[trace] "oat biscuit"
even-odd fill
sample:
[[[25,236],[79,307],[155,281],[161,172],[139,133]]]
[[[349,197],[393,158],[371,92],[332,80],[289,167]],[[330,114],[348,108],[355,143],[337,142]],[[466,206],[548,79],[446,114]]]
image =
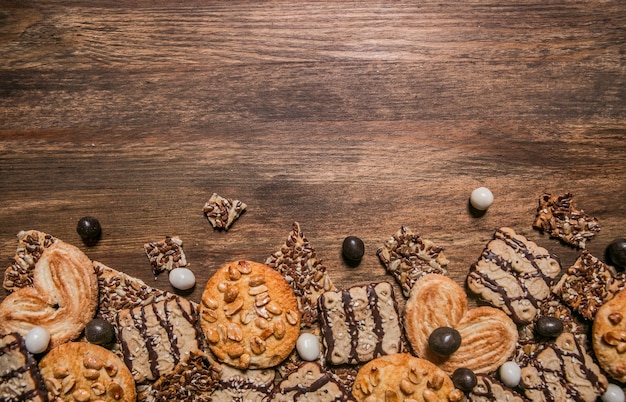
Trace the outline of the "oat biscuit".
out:
[[[224,230],[228,230],[236,219],[245,211],[247,205],[241,201],[223,197],[214,192],[209,200],[205,204],[203,208],[203,212],[213,227],[215,229]]]
[[[518,337],[517,328],[513,321],[499,309],[486,306],[468,309],[467,297],[462,287],[453,280],[445,276],[437,274],[429,274],[420,279],[414,286],[409,299],[406,304],[404,322],[407,338],[417,356],[432,361],[450,375],[458,368],[465,367],[482,374],[494,371],[512,355],[516,347]],[[461,345],[454,353],[445,357],[439,356],[430,349],[428,340],[432,332],[439,327],[450,327],[455,329],[461,334]]]
[[[592,343],[594,352],[600,366],[604,370],[613,378],[626,384],[626,351],[626,290],[621,290],[616,296],[599,308],[593,320],[592,335]]]
[[[33,271],[37,262],[41,256],[43,250],[53,244],[57,239],[51,235],[46,233],[34,230],[21,231],[17,234],[18,244],[13,263],[6,269],[3,282],[3,286],[7,291],[11,292],[23,287],[28,287],[32,286],[33,280]]]
[[[503,227],[495,230],[493,238],[486,246],[477,262],[473,264],[467,277],[467,285],[471,291],[485,301],[501,309],[510,316],[517,324],[526,325],[532,322],[536,317],[539,305],[550,297],[550,289],[561,270],[559,260],[546,250],[507,227]]]
[[[226,365],[221,365],[221,376],[217,388],[211,395],[212,401],[235,401],[258,402],[267,402],[268,396],[271,392],[276,372],[272,369],[252,369],[242,370]]]
[[[273,402],[303,401],[320,402],[332,402],[355,401],[352,397],[331,374],[323,369],[319,364],[312,362],[306,362],[298,366],[297,370],[291,373],[276,386],[270,399]]]
[[[507,387],[492,377],[487,375],[482,375],[480,374],[476,376],[477,380],[477,384],[472,391],[466,395],[467,402],[492,402],[496,401],[517,402],[524,402],[527,400],[515,391]]]
[[[43,250],[34,268],[32,286],[21,288],[8,295],[0,305],[0,333],[16,332],[24,336],[35,326],[41,326],[47,329],[50,334],[50,349],[78,337],[85,326],[94,316],[98,300],[97,278],[90,259],[76,247],[58,240]]]
[[[32,355],[26,349],[23,338],[17,333],[11,333],[0,337],[0,399],[4,401],[20,401],[43,402],[48,402],[47,393],[43,392],[45,386],[42,379],[36,362]]]
[[[550,237],[558,239],[564,243],[583,250],[586,246],[586,241],[591,239],[596,233],[600,231],[600,226],[597,219],[586,215],[583,210],[577,209],[572,200],[573,195],[570,192],[560,196],[555,196],[547,193],[540,196],[535,222],[534,220],[533,227],[543,232],[549,233]]]
[[[161,376],[172,372],[177,364],[192,353],[199,353],[202,349],[202,337],[197,324],[198,314],[196,307],[184,298],[177,297],[170,299],[120,311],[116,317],[116,325],[125,363],[131,370],[133,377],[138,384],[157,379]]]
[[[442,401],[459,401],[463,399],[463,393],[454,387],[451,379],[440,369],[429,361],[415,357],[407,353],[401,353],[377,358],[364,365],[358,372],[352,392],[357,401],[362,402],[411,400],[419,402]]]
[[[554,287],[553,292],[560,297],[563,302],[588,320],[592,320],[599,308],[625,287],[626,280],[623,272],[618,272],[592,255],[588,251],[583,250],[577,260],[565,273]]]
[[[318,321],[317,299],[323,292],[336,289],[331,280],[321,260],[317,259],[315,250],[303,233],[298,222],[294,222],[292,231],[288,236],[284,245],[267,259],[265,263],[282,274],[295,293],[302,316],[302,327],[310,327]]]
[[[56,347],[43,357],[39,364],[39,367],[51,400],[76,401],[131,402],[136,401],[136,394],[135,385],[131,373],[121,360],[112,352],[102,347],[93,344],[82,342],[69,342]]]
[[[575,339],[573,334],[564,332],[554,341],[544,343],[540,349],[533,355],[526,366],[522,367],[520,385],[526,397],[533,401],[577,401],[594,402],[606,389],[608,383],[606,378],[591,357]]]
[[[380,282],[362,286],[354,286],[347,289],[326,292],[320,296],[318,301],[320,312],[320,326],[324,348],[324,357],[327,362],[334,365],[364,363],[380,356],[402,352],[403,345],[402,329],[393,287],[388,282]]]
[[[448,261],[443,252],[443,247],[435,245],[432,241],[422,238],[420,235],[412,233],[409,229],[403,226],[399,231],[388,240],[376,252],[380,260],[384,265],[387,271],[393,275],[400,285],[404,296],[408,298],[410,290],[416,281],[424,275],[431,273],[446,274],[447,270]]]
[[[183,249],[183,243],[181,239],[175,236],[173,237],[167,236],[164,240],[146,243],[144,247],[145,252],[151,263],[154,276],[158,276],[162,272],[168,272],[175,268],[184,267],[188,264]]]
[[[295,346],[300,330],[300,322],[301,316],[294,293],[281,274],[264,264],[249,261],[239,260],[224,265],[209,279],[203,292],[201,306],[201,326],[211,350],[218,360],[238,368],[266,368],[276,366],[288,356]]]

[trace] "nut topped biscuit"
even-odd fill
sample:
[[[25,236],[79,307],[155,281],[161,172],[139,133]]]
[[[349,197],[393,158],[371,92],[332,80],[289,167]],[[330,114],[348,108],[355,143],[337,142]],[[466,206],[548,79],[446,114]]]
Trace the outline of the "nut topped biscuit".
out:
[[[526,325],[534,320],[538,312],[539,305],[551,296],[550,288],[561,270],[560,264],[556,257],[549,254],[547,250],[530,241],[510,228],[503,227],[495,230],[493,238],[486,246],[477,262],[473,264],[467,277],[467,285],[472,292],[491,304],[501,309],[511,317],[517,324]]]
[[[468,402],[492,402],[496,401],[517,402],[524,402],[527,400],[515,391],[507,387],[492,377],[484,374],[480,374],[476,376],[477,380],[476,386],[466,396]]]
[[[82,342],[69,342],[55,348],[43,357],[39,364],[40,370],[52,401],[91,401],[114,402],[136,402],[136,394],[135,383],[129,370],[119,358],[112,352],[102,347],[93,344]]]
[[[451,379],[440,369],[429,361],[415,357],[407,353],[401,353],[377,358],[364,365],[358,372],[352,391],[354,397],[359,402],[395,401],[410,400],[421,402],[439,401],[444,402],[448,401],[454,402],[463,400],[463,393],[454,387]]]
[[[408,298],[410,290],[416,281],[424,275],[430,273],[447,274],[447,269],[448,261],[443,252],[443,247],[435,245],[432,241],[423,238],[417,234],[412,233],[409,229],[403,226],[398,232],[385,242],[385,244],[377,250],[377,255],[386,268],[387,272],[391,273],[401,286],[404,296]]]
[[[301,316],[294,293],[281,274],[265,264],[240,260],[223,265],[207,282],[201,301],[201,326],[212,352],[220,361],[241,369],[252,368],[266,368],[276,366],[291,353],[299,336]]]
[[[14,258],[14,262],[6,269],[2,287],[11,292],[23,287],[27,287],[32,286],[33,280],[33,271],[37,262],[41,256],[44,249],[55,243],[57,239],[51,235],[46,233],[34,230],[21,231],[17,234],[18,244]]]
[[[224,230],[228,230],[233,223],[246,209],[247,205],[241,201],[223,197],[214,192],[209,200],[205,204],[203,208],[203,212],[213,227],[215,229]]]
[[[383,355],[401,353],[403,345],[402,329],[393,287],[387,281],[363,286],[354,286],[347,289],[326,292],[320,296],[318,301],[320,312],[320,326],[325,352],[325,360],[333,365],[363,363]]]
[[[355,401],[352,397],[331,374],[323,369],[319,364],[312,362],[306,362],[299,365],[295,371],[291,373],[277,385],[270,399],[273,402],[303,401],[318,402],[342,402]]]
[[[593,321],[592,334],[592,339],[593,349],[600,366],[604,370],[613,378],[625,384],[626,382],[626,290],[622,290],[612,299],[599,308]]]
[[[175,268],[184,267],[187,265],[186,257],[182,247],[183,243],[181,239],[175,236],[173,237],[167,236],[165,239],[144,244],[144,249],[148,258],[149,258],[153,271],[155,277],[161,273],[166,271],[168,272]]]
[[[222,365],[219,383],[211,395],[211,401],[234,401],[257,402],[267,402],[269,396],[271,392],[275,377],[275,372],[273,368],[263,369],[250,369],[242,370],[226,365]]]

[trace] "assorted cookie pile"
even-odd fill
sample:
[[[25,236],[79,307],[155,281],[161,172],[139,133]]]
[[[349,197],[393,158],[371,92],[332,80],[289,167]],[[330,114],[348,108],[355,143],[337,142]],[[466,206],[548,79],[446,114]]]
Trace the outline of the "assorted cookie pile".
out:
[[[359,284],[338,289],[297,222],[282,246],[262,263],[244,260],[232,261],[217,269],[205,286],[199,304],[176,293],[153,288],[141,280],[94,261],[76,247],[37,230],[20,232],[14,262],[6,269],[3,286],[10,293],[0,305],[0,401],[298,401],[597,401],[624,401],[621,387],[626,380],[626,279],[620,264],[609,265],[585,250],[585,244],[600,228],[598,221],[575,208],[570,195],[556,196],[545,194],[540,197],[534,228],[581,250],[578,260],[564,271],[558,258],[511,228],[499,227],[467,272],[467,291],[481,302],[470,309],[466,290],[447,275],[448,260],[442,247],[403,226],[375,251],[383,267],[403,292],[396,293],[391,281]],[[143,245],[155,276],[167,271],[179,283],[189,283],[185,270],[188,264],[178,236]],[[216,230],[227,230],[247,207],[244,203],[214,194],[202,209]],[[405,308],[399,309],[398,298],[405,297]],[[623,261],[620,253],[612,261]]]

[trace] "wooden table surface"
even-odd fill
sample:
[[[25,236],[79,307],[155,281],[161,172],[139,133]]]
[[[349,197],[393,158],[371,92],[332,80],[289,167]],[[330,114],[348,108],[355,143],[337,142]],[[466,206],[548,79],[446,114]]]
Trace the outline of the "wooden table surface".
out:
[[[376,249],[403,225],[444,247],[452,277],[460,283],[497,226],[509,226],[560,257],[564,269],[573,263],[579,252],[531,228],[540,194],[573,192],[576,205],[599,220],[603,230],[586,247],[600,258],[611,239],[626,235],[626,5],[625,1],[495,1],[343,2],[77,1],[1,1],[0,10],[0,260],[8,267],[15,252],[17,232],[26,229],[39,229],[80,247],[93,259],[165,289],[171,288],[164,274],[155,281],[142,244],[178,235],[199,284],[188,297],[198,302],[206,281],[219,265],[234,259],[264,260],[282,245],[297,220],[338,286],[390,279],[377,257]],[[214,231],[201,210],[213,192],[245,202],[249,207],[228,232]],[[75,230],[77,220],[85,215],[97,216],[103,227],[103,238],[94,246],[83,245]],[[367,247],[361,265],[351,268],[341,259],[341,242],[346,235],[360,236]],[[477,186],[488,186],[496,200],[484,216],[473,215],[468,207],[468,195]]]

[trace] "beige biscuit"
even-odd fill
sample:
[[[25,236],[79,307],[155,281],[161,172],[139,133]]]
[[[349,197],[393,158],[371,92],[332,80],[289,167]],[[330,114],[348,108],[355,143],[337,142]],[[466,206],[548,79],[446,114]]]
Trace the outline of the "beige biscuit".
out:
[[[567,271],[553,288],[553,293],[559,296],[564,303],[588,320],[593,320],[598,308],[624,288],[626,280],[623,272],[618,272],[612,267],[599,260],[584,249],[573,265],[569,267]]]
[[[39,364],[40,369],[51,400],[74,401],[132,402],[136,400],[135,383],[129,370],[117,356],[105,348],[85,342],[70,342],[56,347],[43,357]]]
[[[206,284],[200,308],[201,314],[201,326],[212,352],[220,361],[241,369],[252,368],[264,368],[276,366],[291,353],[299,336],[301,316],[294,293],[281,274],[265,264],[242,260],[229,263],[219,268]]]
[[[18,243],[13,263],[6,269],[3,282],[3,286],[7,291],[11,292],[23,287],[28,287],[32,286],[33,278],[33,272],[36,263],[39,259],[44,250],[57,241],[57,239],[51,235],[46,233],[34,230],[20,231],[17,235]]]
[[[522,325],[530,324],[536,318],[538,311],[538,306],[549,298],[551,294],[550,289],[561,270],[559,261],[546,250],[506,226],[495,230],[493,238],[486,246],[477,262],[473,264],[467,277],[467,283],[469,290],[485,301],[509,314],[516,323]]]
[[[447,269],[448,261],[443,252],[443,247],[435,245],[432,241],[422,238],[420,235],[412,233],[409,229],[403,226],[398,232],[385,242],[385,244],[377,250],[377,255],[386,268],[387,272],[391,273],[400,285],[404,296],[408,298],[412,287],[417,280],[423,276],[430,273],[447,274]]]
[[[44,249],[33,270],[33,286],[19,289],[7,296],[0,305],[0,332],[5,333],[16,332],[24,336],[35,326],[45,327],[50,334],[50,349],[78,337],[85,326],[94,316],[98,301],[98,289],[97,278],[90,259],[76,247],[58,240],[55,243]]]
[[[47,395],[44,391],[45,387],[41,378],[37,364],[33,356],[28,352],[24,343],[24,339],[18,333],[14,333],[0,336],[0,400],[5,401],[18,401],[41,402],[47,401]]]
[[[290,374],[278,384],[269,400],[273,402],[305,401],[316,402],[343,402],[354,401],[350,393],[346,392],[338,381],[328,372],[323,369],[319,364],[312,362],[301,363],[295,371]]]
[[[593,323],[592,332],[592,339],[593,349],[599,364],[611,377],[625,384],[626,382],[626,290],[623,290],[597,310]]]
[[[274,382],[276,373],[274,369],[270,368],[266,369],[250,369],[242,370],[226,365],[222,365],[220,379],[217,388],[211,395],[211,401],[235,401],[258,402],[267,402],[268,396],[271,392]]]
[[[456,389],[448,375],[432,363],[426,360],[418,358],[406,353],[402,353],[380,357],[367,363],[358,372],[352,391],[353,395],[357,401],[362,402],[392,401],[411,400],[419,402],[442,401],[459,401],[463,399],[463,394],[460,390]]]
[[[517,327],[509,317],[500,310],[486,306],[468,309],[467,297],[463,289],[453,280],[443,275],[429,274],[418,281],[413,288],[405,309],[405,326],[407,338],[417,356],[432,361],[450,375],[458,368],[465,367],[477,373],[488,373],[495,370],[509,358],[515,350],[518,337]],[[449,356],[443,357],[436,354],[428,347],[428,340],[431,333],[436,329],[444,326],[456,329],[461,335],[461,346]]]
[[[202,349],[202,340],[200,331],[197,325],[198,313],[194,304],[181,297],[177,297],[159,302],[120,311],[116,317],[116,324],[119,341],[126,365],[130,368],[134,378],[138,384],[154,380],[173,371],[178,363],[186,358],[192,353],[199,353]]]
[[[181,239],[175,236],[173,237],[167,236],[165,239],[144,244],[144,250],[152,266],[153,274],[156,278],[160,273],[167,271],[168,272],[176,268],[188,266],[185,254],[183,250],[183,243]]]
[[[467,399],[467,402],[496,402],[500,401],[513,402],[525,402],[526,399],[513,390],[507,387],[492,377],[487,375],[482,375],[480,374],[476,376],[477,378],[477,385],[466,395]]]
[[[293,222],[293,228],[284,245],[267,259],[265,263],[282,274],[294,291],[298,301],[299,308],[302,314],[302,326],[311,327],[317,322],[318,318],[317,300],[321,294],[335,288],[322,261],[317,258],[315,250],[302,231],[298,222]]]
[[[564,331],[556,340],[544,343],[533,355],[526,365],[521,367],[521,379],[520,386],[528,399],[539,402],[562,401],[572,401],[595,402],[605,391],[608,383],[606,378],[592,358],[576,340],[573,334]]]
[[[241,201],[223,197],[214,192],[209,200],[205,204],[203,207],[203,211],[206,217],[213,227],[215,229],[224,230],[228,230],[234,222],[246,209],[247,205]]]

